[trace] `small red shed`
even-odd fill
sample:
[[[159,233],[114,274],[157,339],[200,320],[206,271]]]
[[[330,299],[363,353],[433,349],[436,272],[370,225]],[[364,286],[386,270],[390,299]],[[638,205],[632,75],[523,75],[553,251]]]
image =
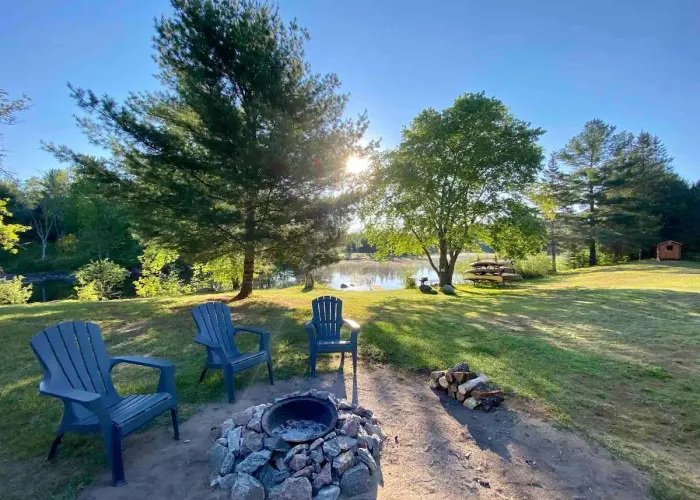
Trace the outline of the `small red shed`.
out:
[[[656,249],[656,257],[658,261],[665,260],[681,260],[681,251],[682,243],[677,242],[672,240],[668,240],[657,244]]]

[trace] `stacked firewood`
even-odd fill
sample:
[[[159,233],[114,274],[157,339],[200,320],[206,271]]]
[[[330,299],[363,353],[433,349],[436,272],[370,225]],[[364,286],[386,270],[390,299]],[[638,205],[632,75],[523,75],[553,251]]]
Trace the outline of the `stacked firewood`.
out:
[[[480,374],[470,371],[468,363],[461,363],[445,370],[432,371],[430,381],[430,387],[434,389],[446,390],[447,394],[463,404],[467,408],[474,409],[478,407],[487,412],[499,405],[503,400],[503,391],[498,388],[487,385],[488,377],[484,374]]]

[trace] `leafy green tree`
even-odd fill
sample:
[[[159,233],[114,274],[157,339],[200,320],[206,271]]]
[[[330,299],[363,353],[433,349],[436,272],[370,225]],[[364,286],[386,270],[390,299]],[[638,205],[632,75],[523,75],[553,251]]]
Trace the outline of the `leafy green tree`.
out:
[[[146,239],[176,249],[190,260],[210,260],[232,253],[244,253],[243,276],[238,299],[251,294],[256,259],[277,253],[282,248],[297,244],[305,235],[305,229],[297,230],[297,222],[327,216],[317,208],[317,203],[340,185],[347,158],[361,149],[358,144],[368,124],[364,115],[353,121],[342,118],[349,96],[338,93],[340,83],[336,75],[314,75],[304,57],[304,43],[309,35],[294,22],[284,24],[275,8],[258,1],[173,0],[174,15],[157,20],[154,42],[163,90],[155,93],[132,94],[123,104],[86,90],[71,89],[78,104],[89,116],[80,121],[91,140],[112,150],[112,159],[100,159],[49,146],[59,157],[70,160],[95,179],[120,187],[120,194],[139,216],[135,221],[137,232]]]
[[[63,223],[63,217],[66,209],[70,180],[67,171],[56,169],[50,169],[41,177],[31,177],[24,184],[22,191],[22,202],[31,217],[31,225],[41,245],[41,259],[45,260],[47,244],[50,238],[54,235],[60,234]]]
[[[131,234],[132,226],[132,218],[138,216],[130,213],[125,199],[113,185],[98,183],[84,176],[79,176],[71,187],[69,210],[69,219],[70,229],[78,234],[80,250],[97,259],[110,258],[122,263],[130,265],[135,262],[139,251],[138,244]]]
[[[18,119],[17,114],[28,109],[31,101],[28,97],[24,95],[17,99],[10,99],[7,91],[0,89],[0,125],[5,126],[9,126],[18,123]],[[3,145],[3,136],[0,129],[0,175],[9,177],[12,173],[3,166],[3,159],[5,155]]]
[[[75,274],[79,286],[75,288],[78,295],[81,300],[106,300],[117,297],[121,294],[121,289],[125,280],[129,275],[128,271],[108,259],[93,261],[77,270]]]
[[[401,144],[394,150],[379,157],[375,162],[366,203],[362,211],[363,217],[371,242],[377,244],[379,255],[423,252],[428,258],[431,266],[439,276],[440,286],[451,284],[455,265],[461,252],[474,246],[484,227],[518,213],[526,187],[534,181],[542,160],[542,152],[536,141],[544,131],[514,117],[502,102],[481,94],[464,94],[454,102],[453,106],[440,112],[430,109],[422,111],[403,132]],[[437,263],[430,254],[437,248],[438,258]]]
[[[7,208],[8,199],[0,199],[0,248],[11,253],[17,253],[20,239],[20,234],[30,229],[30,227],[19,224],[5,222],[5,217],[11,217],[12,213]]]
[[[559,168],[555,153],[551,154],[547,167],[543,173],[542,180],[536,183],[531,189],[528,194],[529,199],[535,204],[546,224],[549,242],[549,248],[551,256],[551,272],[556,274],[557,270],[557,246],[560,238],[559,223],[558,217],[563,208],[561,205],[561,197],[562,185],[561,180],[562,174]]]

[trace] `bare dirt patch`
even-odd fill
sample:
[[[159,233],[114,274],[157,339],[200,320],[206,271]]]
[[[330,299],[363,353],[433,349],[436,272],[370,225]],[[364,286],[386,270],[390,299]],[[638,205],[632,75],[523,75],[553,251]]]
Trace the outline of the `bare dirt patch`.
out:
[[[158,428],[126,439],[124,455],[128,484],[121,488],[110,487],[107,470],[97,482],[80,495],[81,500],[162,499],[199,499],[213,497],[208,485],[209,468],[205,460],[205,451],[213,440],[213,428],[234,412],[290,392],[314,387],[328,390],[373,410],[380,419],[384,432],[388,434],[381,460],[383,483],[377,490],[376,497],[382,499],[412,500],[462,498],[575,499],[639,499],[648,497],[645,476],[627,464],[617,460],[605,450],[568,431],[557,429],[550,424],[523,411],[505,408],[488,414],[463,408],[458,402],[430,390],[424,376],[379,366],[361,365],[355,379],[350,368],[313,379],[300,378],[279,382],[274,386],[256,384],[238,392],[236,404],[209,404],[181,426],[181,441],[174,442],[166,428]]]

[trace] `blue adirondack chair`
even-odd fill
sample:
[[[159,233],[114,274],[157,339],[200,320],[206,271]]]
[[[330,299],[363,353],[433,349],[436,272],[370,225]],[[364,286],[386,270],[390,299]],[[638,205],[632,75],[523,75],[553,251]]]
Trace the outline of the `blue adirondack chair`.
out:
[[[218,302],[207,302],[196,307],[191,311],[198,330],[195,341],[207,347],[207,356],[206,363],[200,374],[199,383],[203,380],[209,368],[222,369],[229,402],[235,402],[234,379],[235,374],[262,363],[267,363],[268,373],[270,384],[274,385],[270,348],[270,336],[269,332],[258,329],[246,327],[234,327],[231,318],[230,308],[225,304]],[[235,345],[235,335],[241,331],[257,334],[260,338],[258,351],[249,353],[241,353]]]
[[[315,376],[317,353],[342,353],[340,362],[344,362],[344,357],[346,352],[352,353],[354,374],[357,372],[357,346],[360,327],[355,321],[342,318],[342,300],[338,298],[329,296],[317,297],[312,302],[312,309],[313,319],[305,324],[309,339],[310,356],[309,361],[311,376]],[[348,326],[351,330],[350,341],[342,341],[340,337],[342,326]]]
[[[103,438],[114,486],[125,483],[122,455],[122,438],[170,409],[175,439],[179,439],[174,373],[176,368],[170,361],[138,356],[108,356],[98,325],[88,322],[76,321],[61,323],[46,329],[32,337],[29,344],[40,362],[44,372],[39,388],[40,394],[59,398],[64,404],[63,417],[48,456],[49,461],[54,457],[65,432],[101,433]],[[112,384],[111,369],[120,362],[157,368],[161,371],[156,394],[120,396]]]

